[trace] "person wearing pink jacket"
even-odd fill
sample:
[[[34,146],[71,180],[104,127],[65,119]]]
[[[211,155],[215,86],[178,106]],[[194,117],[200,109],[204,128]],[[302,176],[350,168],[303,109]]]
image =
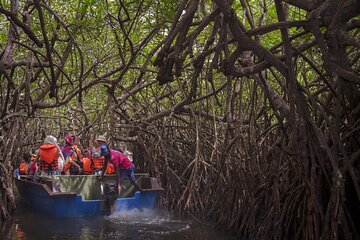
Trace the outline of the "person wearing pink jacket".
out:
[[[142,190],[140,186],[136,181],[134,174],[134,166],[132,162],[128,158],[126,155],[116,150],[112,149],[106,144],[106,140],[104,136],[100,135],[95,141],[97,146],[100,150],[99,155],[104,157],[105,161],[104,162],[103,168],[101,172],[100,179],[102,179],[107,167],[108,162],[112,163],[114,167],[117,178],[118,195],[122,191],[121,182],[127,177],[131,183],[139,190]]]

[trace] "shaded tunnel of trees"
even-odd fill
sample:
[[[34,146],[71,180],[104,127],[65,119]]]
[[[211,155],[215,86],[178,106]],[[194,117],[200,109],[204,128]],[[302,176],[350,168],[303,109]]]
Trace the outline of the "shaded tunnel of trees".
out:
[[[161,199],[161,207],[200,221],[211,221],[228,233],[237,235],[242,239],[359,239],[360,201],[360,43],[360,0],[189,0],[79,1],[57,0],[0,0],[0,221],[5,221],[17,210],[12,183],[12,172],[19,162],[23,153],[36,150],[46,135],[52,134],[62,142],[65,135],[70,132],[78,134],[85,149],[89,138],[105,132],[112,146],[120,146],[132,151],[139,172],[148,172],[159,180],[165,190]]]

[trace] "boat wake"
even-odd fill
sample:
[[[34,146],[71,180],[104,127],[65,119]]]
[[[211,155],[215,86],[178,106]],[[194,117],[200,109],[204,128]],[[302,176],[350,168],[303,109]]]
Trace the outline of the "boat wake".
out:
[[[174,219],[167,213],[158,210],[148,209],[139,210],[134,208],[133,210],[115,213],[107,217],[107,220],[114,224],[118,224],[121,228],[132,229],[132,232],[136,231],[138,235],[139,239],[156,239],[156,237],[163,237],[185,231],[191,228],[190,223]]]

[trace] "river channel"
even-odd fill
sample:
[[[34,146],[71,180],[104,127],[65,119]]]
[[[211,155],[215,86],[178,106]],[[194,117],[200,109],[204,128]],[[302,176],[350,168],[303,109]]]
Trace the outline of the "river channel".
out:
[[[86,218],[65,219],[55,219],[34,211],[34,210],[19,204],[18,210],[13,218],[5,224],[0,224],[0,240],[7,240],[21,239],[28,240],[58,240],[62,239],[107,240],[113,239],[122,240],[184,240],[230,240],[235,239],[221,233],[213,228],[206,225],[197,224],[190,221],[180,220],[172,217],[168,214],[158,210],[132,211],[115,215]]]

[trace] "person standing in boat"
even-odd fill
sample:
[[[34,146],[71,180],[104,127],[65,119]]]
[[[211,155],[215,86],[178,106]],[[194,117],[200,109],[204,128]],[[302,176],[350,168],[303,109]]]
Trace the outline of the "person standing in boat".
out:
[[[64,167],[64,171],[65,175],[76,174],[80,174],[82,171],[80,164],[79,153],[78,153],[76,145],[77,139],[76,135],[72,134],[70,134],[65,137],[65,144],[61,149],[61,150],[66,162]]]
[[[106,139],[104,135],[99,135],[95,141],[96,145],[100,150],[100,156],[104,156],[104,164],[100,176],[101,181],[105,173],[108,163],[110,163],[114,166],[116,177],[117,175],[117,180],[118,194],[120,194],[122,189],[121,182],[127,177],[130,181],[138,190],[142,190],[140,186],[136,181],[134,174],[134,165],[124,154],[119,151],[110,148],[107,144]]]
[[[60,148],[57,142],[57,140],[54,136],[48,135],[45,139],[42,145],[41,145],[36,157],[36,162],[39,162],[40,168],[39,166],[40,175],[60,175],[60,173],[63,167],[65,160]]]

